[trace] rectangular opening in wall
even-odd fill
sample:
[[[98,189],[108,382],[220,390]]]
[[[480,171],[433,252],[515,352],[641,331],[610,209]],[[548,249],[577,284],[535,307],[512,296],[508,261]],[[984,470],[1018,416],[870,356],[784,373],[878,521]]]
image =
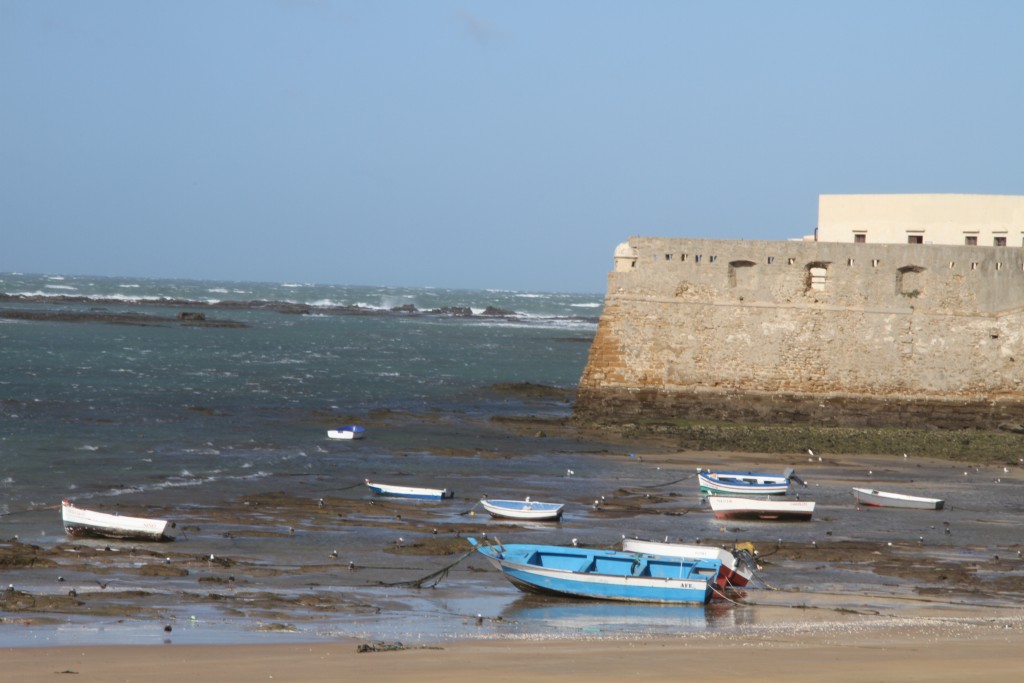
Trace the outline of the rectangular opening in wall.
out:
[[[996,270],[999,271],[1002,269],[1002,265],[1004,265],[1000,262],[997,262],[996,266]]]
[[[717,257],[716,255],[712,255],[709,259],[710,262],[713,263],[717,261]]]
[[[873,268],[877,268],[879,266],[880,260],[878,259],[872,259],[872,266]]]
[[[687,255],[686,253],[682,253],[681,255],[680,253],[680,260],[681,262],[685,262],[687,259]]]
[[[950,261],[949,263],[949,267],[950,269],[954,269],[955,267],[955,261]]]
[[[979,265],[979,263],[977,262],[972,262],[971,266],[971,270],[977,270]]]
[[[907,244],[923,244],[924,240],[923,235],[917,234],[908,235]]]
[[[700,255],[695,255],[694,258],[694,262],[696,263],[700,263],[702,258],[702,256]]]
[[[855,262],[853,258],[849,258],[848,261],[848,266],[849,266],[853,267]]]
[[[767,264],[770,265],[774,264],[775,258],[774,256],[770,256],[768,257],[767,258]]]
[[[664,255],[664,259],[667,261],[673,260],[672,259],[672,255],[671,253],[667,253]]]
[[[854,233],[854,243],[866,243],[866,233]]]
[[[965,246],[977,246],[977,235],[965,235],[964,242]]]
[[[1007,244],[1007,240],[1006,236],[994,236],[994,242],[993,246],[1000,247],[1005,247]]]
[[[793,257],[787,259],[787,265],[791,265],[791,266],[795,264],[795,258],[791,258]]]

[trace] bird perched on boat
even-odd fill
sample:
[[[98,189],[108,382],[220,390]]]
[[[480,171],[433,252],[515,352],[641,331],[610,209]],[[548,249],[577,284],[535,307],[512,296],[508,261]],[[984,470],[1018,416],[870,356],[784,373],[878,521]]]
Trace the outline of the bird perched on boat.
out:
[[[579,546],[578,545],[578,540],[577,538],[573,538],[571,541],[572,545],[575,547]]]

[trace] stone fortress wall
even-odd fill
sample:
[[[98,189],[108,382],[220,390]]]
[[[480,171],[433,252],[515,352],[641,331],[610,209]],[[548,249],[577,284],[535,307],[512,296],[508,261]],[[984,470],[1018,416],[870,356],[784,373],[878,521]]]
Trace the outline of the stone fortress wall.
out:
[[[1017,247],[779,241],[749,241],[632,237],[617,249],[599,327],[580,384],[575,413],[581,418],[625,422],[639,418],[800,422],[852,426],[991,427],[1024,420],[1024,249]]]

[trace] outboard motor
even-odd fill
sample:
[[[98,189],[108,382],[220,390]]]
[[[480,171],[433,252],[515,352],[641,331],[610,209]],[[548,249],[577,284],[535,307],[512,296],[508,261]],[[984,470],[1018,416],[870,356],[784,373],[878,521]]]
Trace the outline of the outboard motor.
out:
[[[788,479],[795,482],[804,487],[807,487],[807,484],[799,476],[795,475],[795,471],[794,468],[788,468],[784,471],[783,475]]]

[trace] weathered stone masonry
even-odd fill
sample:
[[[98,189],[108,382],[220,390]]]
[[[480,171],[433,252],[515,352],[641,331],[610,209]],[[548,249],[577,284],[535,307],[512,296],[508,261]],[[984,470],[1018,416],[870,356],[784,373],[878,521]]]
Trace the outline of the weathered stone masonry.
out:
[[[581,382],[576,413],[584,419],[623,421],[663,418],[795,422],[855,426],[883,426],[991,427],[1024,420],[1024,248],[708,240],[633,237],[616,251],[616,272],[610,272],[604,310]]]

